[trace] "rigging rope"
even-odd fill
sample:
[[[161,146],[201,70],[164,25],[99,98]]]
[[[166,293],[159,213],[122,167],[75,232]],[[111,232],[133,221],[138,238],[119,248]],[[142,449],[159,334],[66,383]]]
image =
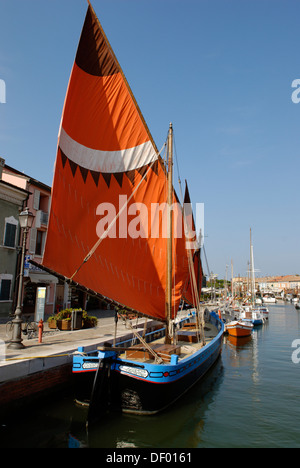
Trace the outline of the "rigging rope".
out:
[[[191,249],[187,249],[188,255],[188,260],[189,272],[191,283],[192,298],[193,302],[196,306],[197,318],[197,323],[199,327],[199,333],[202,338],[203,345],[205,344],[204,325],[204,317],[203,310],[201,313],[199,293],[197,285],[197,281],[195,276],[194,265]],[[177,167],[178,175],[178,180],[180,192],[181,201],[183,208],[184,226],[185,232],[190,234],[190,230],[188,224],[184,207],[184,201],[182,191],[180,173],[178,160],[176,147],[175,140],[174,136],[174,140],[175,158]],[[189,239],[192,237],[189,235]]]
[[[119,315],[123,318],[122,319],[126,321],[126,323],[129,322],[129,326],[132,332],[135,336],[144,346],[154,357],[156,363],[160,364],[164,363],[163,362],[163,360],[161,358],[151,347],[144,339],[133,327],[130,321],[128,321],[126,317],[124,317],[119,311]]]

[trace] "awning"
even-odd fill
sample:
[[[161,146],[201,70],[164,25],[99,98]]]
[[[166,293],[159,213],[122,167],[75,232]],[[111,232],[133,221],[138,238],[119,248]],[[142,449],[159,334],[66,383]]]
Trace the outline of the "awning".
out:
[[[31,282],[35,283],[52,284],[56,284],[60,281],[56,277],[50,274],[41,272],[32,272],[30,271],[28,276]]]

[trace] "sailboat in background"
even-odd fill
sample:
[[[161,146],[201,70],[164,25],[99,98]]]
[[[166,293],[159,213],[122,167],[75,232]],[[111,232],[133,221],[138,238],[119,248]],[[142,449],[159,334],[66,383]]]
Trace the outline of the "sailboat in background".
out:
[[[256,291],[255,280],[254,259],[252,239],[252,231],[250,227],[250,304],[242,307],[241,318],[245,321],[251,322],[255,326],[264,324],[264,317],[259,307],[256,306]]]
[[[243,320],[240,316],[240,312],[239,307],[235,302],[234,298],[233,273],[233,263],[231,260],[231,305],[227,306],[227,304],[223,310],[223,317],[220,309],[220,314],[225,324],[225,333],[228,333],[231,337],[238,338],[242,338],[249,337],[253,330],[253,324]]]
[[[225,332],[234,337],[245,337],[250,336],[253,330],[254,326],[262,325],[268,316],[268,310],[265,308],[256,306],[256,293],[255,280],[254,259],[252,239],[252,233],[250,228],[250,266],[249,270],[250,276],[250,297],[247,297],[247,302],[251,302],[249,304],[241,306],[236,310],[231,307],[231,317],[225,324]]]
[[[200,252],[193,229],[193,217],[180,204],[173,187],[173,128],[170,124],[166,143],[167,153],[166,163],[162,159],[120,66],[89,1],[88,8],[67,90],[59,134],[49,224],[42,267],[73,285],[112,304],[123,319],[130,312],[150,319],[149,329],[140,332],[132,327],[132,332],[140,344],[132,346],[132,340],[121,343],[115,342],[88,352],[81,348],[73,360],[73,371],[81,397],[89,402],[89,423],[109,408],[141,414],[151,414],[162,410],[176,400],[207,372],[221,353],[224,325],[215,313],[204,314],[199,302],[202,270]],[[194,312],[181,320],[175,320],[182,298],[194,306]],[[167,235],[163,231],[162,220],[167,220]],[[186,187],[186,200],[190,196]]]
[[[235,320],[231,321],[225,325],[225,330],[229,335],[234,337],[237,338],[242,338],[250,336],[253,330],[254,326],[253,324],[248,322],[248,321],[241,319],[237,319],[239,320]]]

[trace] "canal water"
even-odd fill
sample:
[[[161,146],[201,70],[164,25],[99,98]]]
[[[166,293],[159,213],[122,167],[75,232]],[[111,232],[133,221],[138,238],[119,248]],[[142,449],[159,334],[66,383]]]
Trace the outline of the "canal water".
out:
[[[148,417],[137,417],[112,414],[87,432],[85,428],[86,409],[76,407],[71,397],[67,394],[47,398],[43,404],[27,406],[22,409],[17,416],[0,420],[0,446],[9,448],[20,447],[26,448],[33,447],[53,448],[68,447],[103,448],[167,448],[172,449],[232,447],[241,448],[255,448],[300,447],[300,361],[300,314],[292,304],[285,305],[278,304],[269,306],[270,314],[268,322],[254,330],[252,337],[242,342],[237,342],[225,336],[222,355],[214,367],[209,372],[204,379],[170,409],[159,415]]]

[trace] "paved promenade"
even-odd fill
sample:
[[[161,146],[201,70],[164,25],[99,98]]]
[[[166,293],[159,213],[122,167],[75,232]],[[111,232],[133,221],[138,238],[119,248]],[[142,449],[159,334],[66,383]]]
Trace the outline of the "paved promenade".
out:
[[[98,320],[97,326],[93,328],[69,331],[50,330],[45,320],[44,327],[44,333],[40,344],[37,338],[29,339],[23,336],[24,348],[19,350],[9,349],[7,345],[11,338],[6,335],[6,320],[1,318],[0,325],[0,413],[9,410],[10,406],[19,407],[29,398],[33,399],[70,382],[72,375],[72,366],[73,354],[82,346],[86,352],[91,351],[108,341],[112,343],[115,335],[115,328],[114,311],[89,311],[89,315],[97,316]],[[117,329],[116,342],[132,339],[133,335],[131,328],[119,319]],[[137,320],[132,320],[130,324],[139,332],[143,332],[145,319],[141,318]],[[146,324],[150,326],[157,322],[148,320]],[[178,315],[186,316],[189,311],[183,311]]]
[[[89,315],[98,317],[97,326],[93,328],[69,331],[50,330],[46,320],[44,324],[44,331],[42,339],[42,343],[38,343],[38,338],[29,339],[22,335],[24,349],[14,350],[7,347],[10,338],[6,335],[6,319],[0,319],[0,384],[17,378],[21,378],[31,374],[67,364],[71,364],[73,353],[77,351],[78,347],[84,347],[85,351],[90,351],[101,345],[105,342],[114,339],[115,329],[114,310],[95,310],[89,311]],[[119,319],[117,328],[116,340],[121,341],[132,338],[132,330]],[[132,320],[132,326],[139,331],[143,330],[145,319],[141,318]],[[188,311],[183,310],[177,315],[182,317],[187,315]],[[147,325],[155,322],[148,319]]]
[[[45,322],[42,343],[38,343],[38,338],[29,339],[23,338],[24,349],[18,350],[9,349],[7,345],[9,341],[6,332],[6,327],[4,323],[0,324],[0,384],[9,380],[24,377],[31,374],[67,364],[72,362],[72,356],[79,346],[83,346],[87,352],[109,340],[113,340],[115,327],[114,318],[114,311],[91,311],[89,315],[96,315],[98,319],[98,323],[96,327],[88,329],[69,331],[49,330],[47,322]],[[131,335],[131,330],[125,327],[121,320],[119,320],[117,330],[117,339],[126,336]],[[139,318],[138,325],[142,327],[144,320]],[[135,325],[136,321],[131,324]]]

